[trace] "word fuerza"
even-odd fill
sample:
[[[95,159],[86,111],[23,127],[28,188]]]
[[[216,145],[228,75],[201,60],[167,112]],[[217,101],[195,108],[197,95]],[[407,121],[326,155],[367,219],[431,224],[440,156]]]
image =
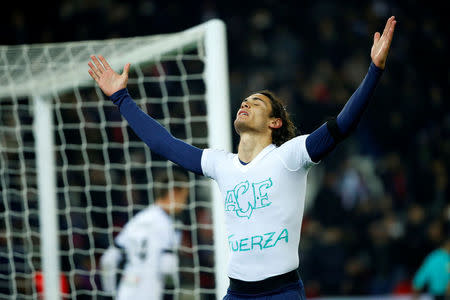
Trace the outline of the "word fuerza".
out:
[[[240,252],[253,250],[257,249],[259,250],[263,250],[274,247],[282,240],[286,243],[288,243],[288,229],[284,229],[278,234],[275,232],[270,232],[259,235],[256,235],[238,240],[234,240],[231,238],[235,235],[230,235],[228,238],[229,245],[231,250],[235,252]]]

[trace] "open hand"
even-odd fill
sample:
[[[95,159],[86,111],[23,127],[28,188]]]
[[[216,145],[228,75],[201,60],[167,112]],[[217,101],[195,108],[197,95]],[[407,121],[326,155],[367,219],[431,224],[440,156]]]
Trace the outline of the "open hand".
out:
[[[99,54],[98,58],[92,54],[91,58],[94,64],[90,61],[88,64],[90,67],[89,73],[91,77],[95,80],[105,95],[110,96],[116,92],[126,87],[128,79],[128,75],[130,64],[126,64],[123,71],[121,75],[112,70],[110,66],[104,57]]]
[[[379,68],[384,69],[388,53],[390,48],[396,23],[395,17],[391,16],[387,21],[382,36],[378,31],[374,35],[374,40],[373,45],[371,49],[371,57],[374,64]]]

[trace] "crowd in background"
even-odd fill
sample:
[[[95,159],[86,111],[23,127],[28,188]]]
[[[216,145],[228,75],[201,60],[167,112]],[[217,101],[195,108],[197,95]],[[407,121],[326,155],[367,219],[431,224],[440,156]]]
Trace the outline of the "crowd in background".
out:
[[[254,91],[268,88],[283,99],[300,133],[308,133],[318,127],[329,117],[336,115],[362,80],[369,66],[373,33],[383,29],[386,19],[394,14],[398,22],[386,68],[373,99],[354,134],[342,144],[316,167],[320,185],[306,204],[300,247],[300,270],[308,297],[328,295],[397,294],[411,292],[411,279],[427,254],[438,247],[449,233],[450,215],[448,172],[450,165],[450,104],[447,100],[449,83],[448,32],[442,8],[417,1],[349,1],[344,4],[334,1],[198,1],[152,1],[144,0],[122,1],[65,0],[30,4],[26,11],[17,3],[12,10],[1,13],[4,33],[0,38],[0,44],[40,43],[113,38],[176,32],[216,17],[222,19],[227,26],[231,100],[231,111],[235,112],[241,100]],[[239,137],[234,135],[234,149]],[[203,213],[203,218],[209,219],[208,213]],[[207,284],[214,285],[208,277]]]

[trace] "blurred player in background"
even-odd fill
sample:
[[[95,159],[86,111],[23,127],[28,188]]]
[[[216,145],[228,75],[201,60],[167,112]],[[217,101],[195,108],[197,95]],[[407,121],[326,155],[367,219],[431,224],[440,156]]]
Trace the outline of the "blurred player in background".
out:
[[[426,290],[433,296],[435,300],[450,300],[450,232],[447,225],[445,232],[445,239],[441,246],[430,253],[427,256],[413,278],[413,288],[416,300],[420,292]]]
[[[188,200],[188,176],[178,171],[173,171],[173,177],[169,177],[165,172],[155,177],[155,203],[137,214],[127,223],[115,239],[114,245],[109,247],[102,256],[100,261],[103,289],[117,296],[116,299],[121,300],[129,299],[136,300],[142,299],[153,300],[162,299],[165,280],[177,281],[178,263],[178,257],[176,251],[180,243],[180,234],[175,230],[172,217],[182,212]],[[121,266],[123,266],[123,272],[120,272]]]
[[[130,64],[126,64],[121,75],[113,71],[104,57],[91,56],[89,73],[103,91],[117,106],[135,132],[153,151],[197,174],[208,176],[216,181],[223,195],[230,254],[228,269],[230,285],[225,299],[245,299],[269,296],[273,299],[305,299],[303,284],[296,270],[299,264],[298,250],[305,197],[307,172],[310,168],[321,160],[355,129],[382,75],[393,36],[396,20],[393,16],[387,20],[383,33],[375,33],[370,55],[372,60],[367,75],[337,117],[328,121],[309,135],[295,136],[295,128],[281,102],[270,92],[264,91],[253,94],[243,100],[234,122],[235,130],[240,136],[237,154],[211,149],[202,150],[175,138],[157,122],[139,109],[130,96],[126,88]]]

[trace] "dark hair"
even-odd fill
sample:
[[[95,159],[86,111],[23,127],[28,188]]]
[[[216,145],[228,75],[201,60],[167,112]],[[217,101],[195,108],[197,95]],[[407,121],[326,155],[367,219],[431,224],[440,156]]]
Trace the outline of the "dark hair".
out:
[[[171,188],[178,189],[188,188],[189,180],[188,175],[181,171],[175,170],[170,173],[170,172],[166,170],[156,173],[153,180],[154,184],[154,189],[155,199],[162,198],[166,196],[169,192]]]
[[[288,141],[296,136],[296,127],[290,119],[289,114],[286,109],[281,100],[274,95],[274,93],[268,90],[261,90],[263,91],[255,92],[264,95],[270,99],[272,108],[272,112],[270,117],[280,118],[282,121],[282,126],[276,129],[272,129],[272,141],[275,145],[279,146]]]

